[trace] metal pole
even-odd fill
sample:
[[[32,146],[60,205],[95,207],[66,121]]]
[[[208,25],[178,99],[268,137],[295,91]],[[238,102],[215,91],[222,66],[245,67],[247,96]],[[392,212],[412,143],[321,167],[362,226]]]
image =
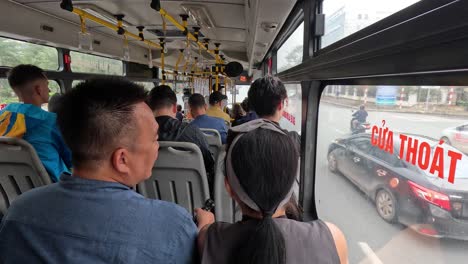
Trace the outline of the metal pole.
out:
[[[426,106],[425,111],[428,111],[428,106],[429,102],[430,92],[431,89],[428,89],[426,99]]]

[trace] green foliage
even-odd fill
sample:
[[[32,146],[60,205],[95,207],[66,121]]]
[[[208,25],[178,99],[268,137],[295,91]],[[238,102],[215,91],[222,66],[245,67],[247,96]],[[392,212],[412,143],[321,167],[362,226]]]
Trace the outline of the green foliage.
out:
[[[280,72],[290,68],[299,64],[302,62],[303,51],[303,47],[302,45],[298,45],[289,51],[288,55],[286,57],[286,64],[282,65],[278,65],[278,72]]]
[[[6,104],[14,102],[18,102],[18,98],[17,97],[14,93],[13,91],[8,84],[8,81],[5,79],[0,79],[0,104]]]
[[[13,67],[20,64],[32,64],[47,70],[58,70],[58,54],[57,49],[51,47],[43,46],[9,39],[1,38],[0,36],[0,66],[6,66]]]

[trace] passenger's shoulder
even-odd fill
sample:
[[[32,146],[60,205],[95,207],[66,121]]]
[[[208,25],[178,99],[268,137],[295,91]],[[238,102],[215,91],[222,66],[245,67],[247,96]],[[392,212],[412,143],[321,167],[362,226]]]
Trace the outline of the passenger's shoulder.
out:
[[[220,125],[225,125],[225,120],[224,118],[216,117],[210,117],[210,120],[212,120],[212,122],[217,124]]]
[[[44,203],[48,203],[55,198],[55,190],[57,189],[58,183],[55,183],[50,185],[38,187],[25,192],[18,196],[12,203],[8,210],[10,216],[14,216],[17,212],[20,214],[31,211],[31,209],[36,208],[40,208]]]
[[[303,222],[285,218],[280,218],[276,220],[279,225],[285,230],[288,230],[285,232],[291,233],[304,234],[317,233],[321,233],[328,230],[328,228],[326,224],[321,220],[316,220],[308,222]]]
[[[197,134],[203,136],[203,132],[201,130],[197,125],[190,123],[185,123],[184,126],[184,131],[187,133]]]
[[[224,112],[222,112],[224,117],[229,120],[231,120],[231,119],[230,115]]]

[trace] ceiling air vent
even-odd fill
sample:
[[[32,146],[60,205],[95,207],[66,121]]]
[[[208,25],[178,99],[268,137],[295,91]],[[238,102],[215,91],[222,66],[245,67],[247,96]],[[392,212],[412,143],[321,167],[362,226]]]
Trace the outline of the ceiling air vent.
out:
[[[275,31],[278,27],[278,23],[272,22],[263,22],[262,24],[261,22],[261,27],[264,31],[270,33],[268,32],[272,32]]]

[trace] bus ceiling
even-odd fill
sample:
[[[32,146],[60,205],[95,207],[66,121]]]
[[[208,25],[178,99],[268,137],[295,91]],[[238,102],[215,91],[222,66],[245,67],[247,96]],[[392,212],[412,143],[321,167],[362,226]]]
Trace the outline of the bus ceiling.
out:
[[[82,2],[70,0],[41,2],[28,0],[0,1],[0,35],[79,51],[80,41],[91,41],[89,48],[81,42],[81,49],[87,52],[139,63],[161,66],[161,59],[169,69],[183,68],[184,64],[202,66],[238,61],[247,70],[249,75],[253,75],[254,65],[260,64],[296,2],[295,0],[220,0],[170,1],[98,0]],[[22,14],[23,22],[11,18],[11,14]],[[86,33],[90,40],[86,40],[78,32]],[[188,16],[185,23],[182,14]],[[165,51],[163,55],[161,48]]]

